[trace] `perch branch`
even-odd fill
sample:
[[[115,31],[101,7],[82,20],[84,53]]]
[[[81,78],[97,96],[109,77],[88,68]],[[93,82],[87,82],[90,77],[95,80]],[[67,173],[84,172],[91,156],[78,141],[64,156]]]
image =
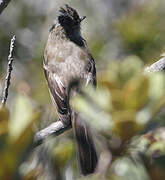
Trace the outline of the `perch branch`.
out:
[[[0,0],[0,15],[3,11],[3,10],[7,7],[11,0]]]
[[[13,57],[14,44],[15,42],[16,37],[15,34],[11,40],[10,45],[10,49],[8,59],[7,74],[5,80],[5,84],[3,92],[1,105],[4,106],[6,103],[8,96],[8,91],[10,84],[11,74],[13,67],[12,69]]]
[[[71,125],[65,126],[64,125],[61,121],[56,121],[58,122],[53,123],[44,129],[43,129],[35,134],[34,141],[34,147],[38,146],[38,145],[42,144],[42,143],[46,137],[50,136],[51,135],[57,136],[69,129],[71,128]],[[165,71],[165,57],[162,58],[150,66],[146,67],[145,70],[148,74],[148,72],[152,72]],[[83,92],[82,92],[83,94],[81,95],[86,96]],[[75,82],[74,87],[76,84]]]
[[[57,136],[61,134],[65,131],[71,128],[71,124],[67,126],[62,123],[61,121],[56,121],[58,122],[55,122],[50,125],[44,129],[41,130],[35,134],[34,139],[34,147],[39,145],[42,144],[42,143],[46,137],[50,136],[51,135]]]
[[[145,71],[148,72],[154,72],[165,71],[165,56],[163,57],[159,60],[151,65],[145,68]]]

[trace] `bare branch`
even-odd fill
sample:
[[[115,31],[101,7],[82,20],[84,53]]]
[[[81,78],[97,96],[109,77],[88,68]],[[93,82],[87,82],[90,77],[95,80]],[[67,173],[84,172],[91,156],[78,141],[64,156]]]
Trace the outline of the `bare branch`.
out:
[[[165,57],[162,57],[162,58],[153,64],[145,68],[145,71],[148,72],[154,72],[165,71]]]
[[[11,0],[0,0],[0,15],[3,11],[8,5]]]
[[[56,121],[58,122],[55,122],[50,125],[44,129],[36,133],[34,137],[34,147],[39,145],[43,143],[42,142],[44,141],[44,139],[51,135],[57,136],[61,134],[65,131],[71,128],[71,124],[67,126],[62,123],[61,121]]]
[[[14,44],[15,42],[16,37],[15,34],[11,40],[10,45],[10,49],[8,59],[7,76],[6,74],[5,84],[3,92],[2,100],[1,104],[3,107],[6,103],[8,96],[8,91],[10,84],[11,74],[13,67],[12,69],[13,57]]]

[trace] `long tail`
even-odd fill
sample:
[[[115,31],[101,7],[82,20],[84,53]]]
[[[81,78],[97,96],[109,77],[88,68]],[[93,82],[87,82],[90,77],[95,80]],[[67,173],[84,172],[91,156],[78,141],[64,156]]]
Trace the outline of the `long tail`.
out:
[[[72,125],[74,130],[75,136],[77,142],[78,154],[78,159],[79,165],[81,172],[83,175],[87,175],[92,173],[95,171],[98,159],[95,146],[93,140],[92,135],[90,131],[89,125],[82,119],[81,118],[79,115],[75,114],[74,119],[72,123]]]

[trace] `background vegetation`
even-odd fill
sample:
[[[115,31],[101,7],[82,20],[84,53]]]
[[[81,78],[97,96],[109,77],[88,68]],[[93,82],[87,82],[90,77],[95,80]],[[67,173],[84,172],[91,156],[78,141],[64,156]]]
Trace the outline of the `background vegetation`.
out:
[[[2,92],[4,85],[8,52],[11,36],[16,33],[16,42],[14,52],[14,63],[10,89],[7,106],[0,109],[0,155],[1,159],[0,168],[0,179],[58,179],[74,180],[77,179],[135,180],[165,180],[165,115],[164,111],[165,95],[165,77],[163,73],[158,73],[148,74],[144,73],[144,67],[159,59],[165,48],[165,20],[165,0],[117,0],[97,0],[71,1],[17,0],[10,3],[0,16],[0,92]],[[57,118],[55,108],[52,106],[43,72],[42,65],[44,47],[48,36],[49,30],[54,19],[57,16],[59,7],[67,3],[76,8],[81,15],[88,16],[82,25],[82,35],[86,39],[97,64],[98,80],[98,88],[95,93],[91,88],[83,90],[88,96],[79,96],[72,99],[72,104],[85,118],[90,123],[93,128],[93,132],[99,155],[99,162],[96,173],[88,177],[80,177],[77,167],[75,143],[72,130],[70,130],[57,137],[51,137],[40,146],[34,149],[32,146],[33,134],[58,119]]]

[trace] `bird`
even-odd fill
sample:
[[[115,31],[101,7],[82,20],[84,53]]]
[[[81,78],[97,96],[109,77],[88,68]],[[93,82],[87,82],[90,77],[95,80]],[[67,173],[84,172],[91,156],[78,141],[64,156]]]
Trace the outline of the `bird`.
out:
[[[74,110],[71,106],[69,102],[70,98],[75,95],[78,91],[75,87],[72,94],[68,92],[71,82],[75,79],[77,79],[86,86],[90,84],[94,87],[96,87],[96,68],[94,59],[91,54],[86,41],[82,36],[81,31],[81,25],[82,21],[87,17],[83,16],[79,16],[78,12],[73,8],[66,4],[64,7],[60,7],[59,14],[55,20],[50,30],[47,42],[45,47],[44,54],[43,66],[45,75],[52,100],[57,110],[58,114],[58,120],[62,122],[66,126],[71,124],[74,132],[78,151],[78,159],[80,171],[82,175],[87,175],[95,172],[98,160],[98,156],[93,138],[89,124],[77,113]]]

